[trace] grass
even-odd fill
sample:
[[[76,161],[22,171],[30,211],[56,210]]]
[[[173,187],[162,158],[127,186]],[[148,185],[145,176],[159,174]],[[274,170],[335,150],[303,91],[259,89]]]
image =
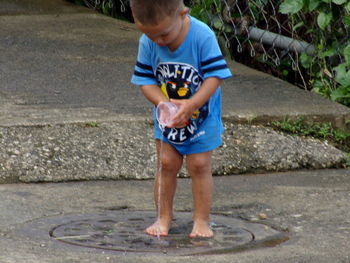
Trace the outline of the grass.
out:
[[[92,122],[94,121],[86,123],[85,124],[86,127],[90,127],[94,128],[98,127],[98,123],[96,122]]]
[[[330,122],[322,123],[317,122],[313,123],[307,123],[303,117],[301,117],[294,121],[287,119],[283,121],[278,121],[272,122],[271,126],[276,129],[280,130],[287,133],[302,136],[308,136],[328,141],[336,147],[346,153],[347,164],[350,168],[350,133],[348,132],[333,128]]]

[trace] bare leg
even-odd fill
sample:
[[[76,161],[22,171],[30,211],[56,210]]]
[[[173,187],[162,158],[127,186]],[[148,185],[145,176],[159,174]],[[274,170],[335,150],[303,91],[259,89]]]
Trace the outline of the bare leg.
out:
[[[209,225],[209,216],[212,202],[213,184],[211,167],[212,151],[208,152],[189,155],[186,158],[187,168],[192,179],[192,192],[194,204],[194,210],[193,219],[194,223],[192,231],[190,234],[190,237],[213,237],[213,232]]]
[[[154,187],[154,198],[158,213],[158,217],[155,223],[145,229],[146,233],[153,236],[167,236],[170,228],[172,217],[173,204],[173,200],[176,188],[176,177],[182,165],[183,158],[173,147],[168,144],[164,143],[162,147],[160,141],[156,139],[157,157],[157,170]],[[159,191],[159,181],[160,183],[160,194]],[[159,193],[160,195],[160,201],[159,198]],[[162,153],[160,152],[162,149]]]

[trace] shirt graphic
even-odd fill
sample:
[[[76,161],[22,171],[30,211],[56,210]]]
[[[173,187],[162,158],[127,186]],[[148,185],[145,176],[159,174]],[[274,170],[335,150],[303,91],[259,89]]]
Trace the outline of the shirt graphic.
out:
[[[169,99],[189,99],[200,87],[203,81],[202,77],[194,67],[185,63],[167,62],[169,63],[159,63],[156,69],[155,74],[161,89],[165,96]],[[208,102],[203,106],[194,112],[186,124],[186,126],[181,128],[174,128],[160,127],[163,132],[163,136],[173,143],[181,143],[194,135],[198,127],[205,119],[208,115]]]

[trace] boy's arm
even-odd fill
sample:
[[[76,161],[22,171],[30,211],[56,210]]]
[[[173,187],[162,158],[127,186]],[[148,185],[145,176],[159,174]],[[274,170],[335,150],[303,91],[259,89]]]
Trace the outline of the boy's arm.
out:
[[[179,100],[171,99],[171,101],[179,106],[179,110],[177,114],[173,117],[173,123],[172,127],[176,127],[181,126],[188,121],[195,110],[199,109],[202,106],[206,103],[215,92],[221,83],[221,79],[214,77],[208,77],[202,84],[198,91],[189,99]]]
[[[140,86],[140,88],[143,94],[149,101],[155,105],[158,105],[160,102],[167,101],[169,100],[166,97],[162,92],[158,85],[142,85],[144,86]]]

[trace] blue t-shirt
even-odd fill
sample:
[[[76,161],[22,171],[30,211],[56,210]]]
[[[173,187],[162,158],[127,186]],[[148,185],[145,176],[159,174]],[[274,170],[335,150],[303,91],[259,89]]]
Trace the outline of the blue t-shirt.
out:
[[[158,85],[166,96],[173,99],[188,99],[199,89],[204,80],[210,77],[215,77],[221,79],[229,78],[231,75],[217,42],[215,35],[207,25],[200,21],[190,16],[190,27],[185,39],[181,45],[173,52],[168,49],[168,47],[158,45],[149,39],[145,34],[141,36],[139,43],[139,48],[136,66],[131,82],[137,85]],[[156,126],[156,139],[160,137],[157,128],[158,127],[167,141],[175,145],[185,145],[194,142],[205,135],[210,137],[211,133],[215,133],[220,135],[223,131],[223,126],[221,120],[221,89],[219,87],[209,100],[201,108],[194,112],[189,121],[187,126],[182,128],[175,128],[159,127],[155,117]]]

